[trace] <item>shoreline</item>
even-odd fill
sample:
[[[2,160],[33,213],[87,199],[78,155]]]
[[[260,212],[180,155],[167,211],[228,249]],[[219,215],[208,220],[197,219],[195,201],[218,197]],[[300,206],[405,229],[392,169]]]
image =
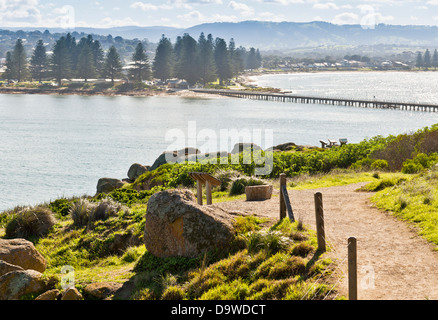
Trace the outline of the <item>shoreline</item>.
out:
[[[165,88],[157,90],[149,89],[125,91],[114,91],[110,89],[102,90],[85,89],[53,88],[36,88],[14,87],[0,87],[0,94],[33,94],[56,95],[69,95],[92,96],[127,96],[140,97],[163,96],[176,96],[192,98],[203,98],[212,97],[212,95],[193,92],[189,89],[171,89]],[[353,72],[376,73],[403,72],[416,73],[421,71],[413,70],[317,70],[281,71],[270,71],[264,70],[257,72],[247,72],[239,76],[236,82],[242,89],[246,89],[244,86],[252,87],[259,87],[253,83],[257,82],[252,78],[268,75],[309,74],[316,73],[336,73]],[[427,72],[435,72],[434,70],[426,71]],[[222,98],[227,98],[223,96],[216,96]],[[278,88],[270,88],[274,89],[283,90]]]
[[[67,95],[90,96],[101,96],[116,97],[120,96],[143,97],[148,97],[159,96],[163,97],[168,96],[174,96],[190,98],[208,98],[216,95],[199,93],[187,89],[183,90],[138,90],[119,92],[109,90],[103,91],[72,89],[51,89],[29,88],[10,88],[0,87],[0,94],[9,94],[48,95],[61,95],[59,96]],[[218,95],[217,97],[226,98],[226,97]]]

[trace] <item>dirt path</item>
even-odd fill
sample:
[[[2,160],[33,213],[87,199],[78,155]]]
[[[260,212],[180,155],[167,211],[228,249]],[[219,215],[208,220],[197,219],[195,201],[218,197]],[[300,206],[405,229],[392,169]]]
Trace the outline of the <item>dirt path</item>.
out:
[[[387,213],[373,207],[369,199],[372,194],[354,191],[364,183],[345,186],[299,191],[289,189],[289,194],[296,219],[301,218],[304,223],[315,230],[314,193],[319,192],[323,193],[323,201],[326,239],[333,250],[326,255],[339,263],[338,272],[343,275],[338,285],[339,294],[348,297],[347,268],[347,239],[351,236],[357,237],[358,257],[358,297],[362,300],[409,300],[438,299],[438,252],[433,251],[433,246],[417,235],[414,229],[405,222],[398,220]],[[231,210],[237,210],[261,216],[267,216],[277,218],[279,214],[279,198],[274,196],[271,200],[260,202],[247,202],[242,200],[217,205]]]

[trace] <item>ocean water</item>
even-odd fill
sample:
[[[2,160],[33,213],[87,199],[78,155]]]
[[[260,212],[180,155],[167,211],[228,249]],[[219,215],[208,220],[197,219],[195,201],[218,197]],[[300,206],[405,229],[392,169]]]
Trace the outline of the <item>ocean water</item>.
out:
[[[265,75],[251,78],[258,86],[278,88],[290,91],[295,94],[306,94],[312,96],[335,97],[341,98],[374,99],[386,101],[409,102],[438,104],[438,71],[420,72],[386,71],[378,72],[363,71],[365,72],[330,72],[298,73],[269,75]]]
[[[338,106],[286,103],[228,98],[186,98],[173,96],[133,97],[30,95],[0,95],[0,211],[20,205],[34,205],[67,196],[95,195],[97,180],[102,177],[125,178],[131,164],[136,163],[151,165],[164,150],[186,146],[197,147],[203,151],[224,150],[231,151],[237,136],[224,141],[220,137],[222,131],[229,132],[236,130],[241,133],[246,129],[251,134],[250,138],[264,148],[287,142],[294,142],[298,144],[319,145],[319,140],[346,138],[352,143],[378,135],[398,134],[417,130],[438,122],[438,113],[372,109]],[[344,81],[337,79],[345,74],[332,76],[333,91],[347,93],[336,86]],[[425,85],[420,81],[405,90],[424,90]],[[428,92],[423,99],[430,99],[437,92]],[[207,146],[206,140],[216,137],[214,143]],[[311,90],[304,87],[308,80],[302,80],[302,90]],[[361,84],[357,83],[356,92],[361,93]],[[273,133],[272,140],[268,139],[270,129]],[[261,132],[261,141],[257,136],[256,132]],[[268,81],[281,81],[273,77]],[[395,82],[403,77],[393,77]],[[394,100],[401,95],[393,94]],[[317,89],[322,93],[327,91]]]

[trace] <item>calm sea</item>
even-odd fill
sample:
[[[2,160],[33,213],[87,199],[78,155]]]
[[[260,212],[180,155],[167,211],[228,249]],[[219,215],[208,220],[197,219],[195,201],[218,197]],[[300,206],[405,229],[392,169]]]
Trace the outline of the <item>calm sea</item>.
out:
[[[64,96],[42,95],[0,95],[0,211],[19,205],[33,205],[65,196],[94,195],[98,179],[104,177],[125,178],[130,165],[134,163],[149,165],[175,140],[166,140],[166,133],[177,131],[189,138],[189,121],[195,121],[198,137],[202,136],[203,129],[208,129],[219,137],[221,130],[246,129],[250,131],[273,129],[273,145],[288,142],[300,144],[319,145],[319,140],[346,138],[352,143],[377,135],[397,134],[416,130],[438,122],[438,114],[406,111],[369,109],[339,106],[300,104],[221,98],[144,97]],[[328,95],[340,93],[344,96],[355,94],[368,94],[363,92],[362,73],[335,74],[284,75],[261,77],[260,84],[280,87],[280,83],[284,82],[284,89],[303,90]],[[436,85],[430,85],[432,80],[438,85],[438,73],[416,74],[375,73],[375,91],[385,95],[395,100],[401,97],[413,97],[438,103]],[[394,87],[402,88],[399,92],[383,87],[377,79],[382,76],[386,78],[391,75]],[[412,77],[409,86],[401,87],[408,77]],[[265,148],[271,147],[262,138],[261,145]],[[203,151],[203,142],[199,140],[196,146]],[[323,84],[316,81],[313,77],[323,77]],[[423,96],[416,96],[418,90],[423,92],[428,88]],[[218,150],[225,150],[219,144],[224,142],[217,142]],[[234,147],[230,141],[228,152]],[[346,85],[344,77],[351,79]]]

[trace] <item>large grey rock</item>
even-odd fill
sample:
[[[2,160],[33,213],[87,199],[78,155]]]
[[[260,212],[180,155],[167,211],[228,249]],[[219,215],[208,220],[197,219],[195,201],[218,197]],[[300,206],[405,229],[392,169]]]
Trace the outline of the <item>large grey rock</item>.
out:
[[[65,291],[62,294],[60,300],[83,300],[83,296],[82,295],[75,287],[70,287],[72,288],[69,288]]]
[[[45,300],[49,301],[58,300],[60,297],[60,290],[56,289],[52,289],[52,290],[47,291],[38,296],[35,300]]]
[[[101,282],[99,283],[92,283],[88,285],[84,288],[84,294],[99,300],[104,300],[112,297],[117,292],[122,289],[123,285],[122,283],[110,282]]]
[[[146,216],[146,222],[144,236],[145,245],[148,251],[154,255],[160,257],[170,257],[175,256],[194,257],[199,255],[214,248],[227,248],[233,238],[233,229],[232,224],[233,216],[224,210],[213,206],[201,206],[197,204],[194,194],[188,190],[167,190],[153,195],[149,201]]]
[[[53,284],[50,283],[40,272],[33,270],[22,270],[20,271],[13,271],[6,274],[0,277],[0,300],[16,300],[20,299],[23,295],[34,294],[38,294],[52,288]]]
[[[97,184],[96,191],[98,193],[108,193],[116,189],[120,188],[125,184],[121,180],[113,178],[102,178],[100,179],[99,179]]]
[[[231,152],[231,154],[237,154],[247,150],[252,152],[253,151],[258,150],[262,150],[262,148],[256,144],[254,143],[238,143],[236,144],[235,144]]]
[[[146,172],[150,169],[150,166],[144,166],[140,164],[136,163],[132,164],[128,171],[127,175],[129,179],[129,180],[134,181],[141,175]]]
[[[169,162],[169,159],[176,163],[184,162],[185,161],[187,156],[200,153],[200,149],[188,147],[183,149],[172,151],[166,151],[161,154],[155,161],[149,170],[152,171],[156,169],[160,166]]]
[[[12,271],[24,270],[22,267],[11,264],[6,262],[2,260],[0,260],[0,277]]]
[[[10,264],[18,266],[26,270],[29,269],[35,270],[40,272],[44,272],[46,268],[46,261],[44,257],[36,250],[32,242],[28,241],[24,239],[14,239],[8,240],[4,239],[0,239],[0,259]]]
[[[223,158],[223,157],[227,157],[228,159],[229,153],[226,151],[216,151],[218,152],[202,153],[187,156],[185,160],[192,162],[195,162],[212,161],[212,163],[216,163],[218,157]]]

